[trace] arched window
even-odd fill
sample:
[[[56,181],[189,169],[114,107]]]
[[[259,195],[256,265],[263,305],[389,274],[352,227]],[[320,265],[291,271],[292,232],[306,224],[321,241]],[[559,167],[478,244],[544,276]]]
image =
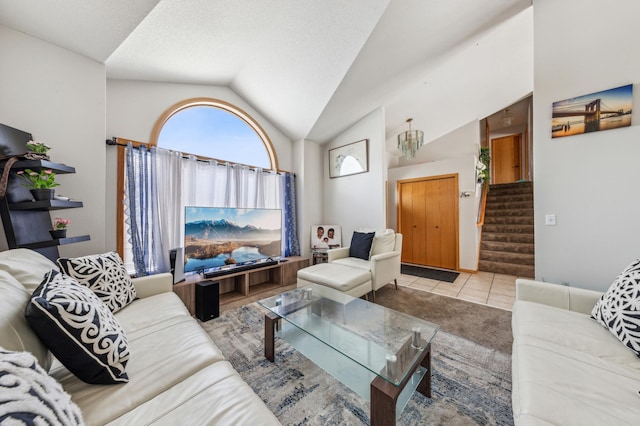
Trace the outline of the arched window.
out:
[[[172,150],[227,162],[244,164],[265,169],[278,170],[277,160],[271,142],[261,126],[250,116],[239,108],[222,101],[208,98],[196,98],[180,102],[167,109],[155,124],[149,144]]]

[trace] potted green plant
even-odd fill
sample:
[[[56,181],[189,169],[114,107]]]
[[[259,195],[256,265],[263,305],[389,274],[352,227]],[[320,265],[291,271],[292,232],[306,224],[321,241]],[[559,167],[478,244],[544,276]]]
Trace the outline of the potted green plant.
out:
[[[36,141],[30,140],[32,141],[27,142],[26,147],[32,152],[40,154],[47,154],[47,153],[51,148],[50,146],[43,142]]]
[[[490,152],[488,147],[482,147],[480,152],[479,159],[476,165],[476,169],[477,181],[478,183],[482,183],[489,180],[490,176],[489,163],[490,165]]]
[[[67,227],[72,222],[68,219],[62,218],[55,218],[53,224],[53,229],[49,231],[53,239],[58,239],[66,237]]]
[[[33,196],[36,201],[43,200],[51,200],[54,196],[54,188],[60,185],[55,182],[55,173],[50,169],[45,169],[38,171],[34,171],[30,169],[17,171],[16,175],[28,182],[24,185],[29,187]]]

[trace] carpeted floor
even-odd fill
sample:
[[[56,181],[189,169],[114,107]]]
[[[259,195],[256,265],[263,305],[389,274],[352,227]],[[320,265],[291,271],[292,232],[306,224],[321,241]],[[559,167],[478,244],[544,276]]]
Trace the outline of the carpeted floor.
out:
[[[470,335],[477,333],[477,327],[455,324],[461,322],[491,323],[491,314],[477,309],[482,308],[509,313],[509,312],[435,295],[423,300],[414,290],[403,288],[396,292],[393,286],[387,286],[377,292],[376,301],[388,307],[394,297],[401,307],[426,304],[426,308],[410,308],[416,311],[429,311],[436,316],[431,318],[424,314],[419,317],[436,322],[435,318],[442,318],[442,329],[433,341],[432,367],[433,371],[431,400],[418,393],[414,394],[399,420],[398,425],[438,424],[473,425],[513,425],[511,406],[511,356],[492,345],[484,346],[467,339],[453,335],[449,330],[461,330]],[[276,362],[272,363],[264,358],[264,309],[255,303],[221,313],[219,318],[201,324],[243,378],[265,402],[284,425],[369,425],[369,403],[303,356],[281,339],[276,338]],[[459,320],[447,320],[441,315],[446,311]],[[469,312],[477,311],[476,322]],[[434,309],[433,305],[441,305],[443,309]]]
[[[395,310],[438,324],[443,331],[462,337],[489,348],[492,348],[507,354],[511,354],[512,339],[511,320],[511,312],[504,310],[419,290],[398,286],[397,292],[391,283],[376,291],[376,303]]]
[[[439,281],[443,281],[453,283],[459,275],[459,272],[441,270],[432,268],[411,265],[401,264],[401,273],[403,274],[427,278]]]

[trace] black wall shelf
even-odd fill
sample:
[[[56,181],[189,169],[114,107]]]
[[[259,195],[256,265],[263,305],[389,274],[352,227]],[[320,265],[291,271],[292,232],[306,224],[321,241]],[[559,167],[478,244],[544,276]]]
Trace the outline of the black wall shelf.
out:
[[[59,200],[53,200],[31,201],[19,203],[9,203],[9,209],[13,211],[28,210],[53,210],[73,208],[79,208],[83,207],[83,203],[79,201]]]
[[[47,241],[43,241],[32,243],[24,244],[17,246],[20,248],[37,249],[62,245],[70,244],[90,240],[90,235],[84,235],[80,236],[69,237],[58,239],[54,239]]]
[[[91,240],[89,235],[74,236],[58,239],[52,238],[49,231],[52,227],[52,221],[49,211],[83,207],[83,202],[74,200],[50,200],[34,201],[29,190],[24,184],[24,180],[17,176],[15,172],[26,169],[31,169],[35,171],[50,169],[57,174],[68,174],[75,173],[75,168],[64,164],[55,163],[47,160],[27,160],[15,162],[11,167],[5,197],[0,200],[0,214],[7,242],[8,248],[28,248],[39,252],[53,261],[59,257],[58,246]],[[7,161],[2,161],[0,165],[0,169],[4,169]]]
[[[64,164],[59,163],[55,163],[48,160],[24,160],[22,161],[17,161],[12,165],[11,169],[16,171],[20,170],[29,169],[38,170],[45,169],[49,169],[53,170],[56,174],[66,174],[75,173],[75,168]],[[1,167],[4,168],[5,161]]]

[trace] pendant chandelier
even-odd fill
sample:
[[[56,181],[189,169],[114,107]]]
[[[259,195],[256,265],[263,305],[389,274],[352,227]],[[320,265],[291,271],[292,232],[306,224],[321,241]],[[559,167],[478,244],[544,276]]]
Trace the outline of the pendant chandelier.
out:
[[[503,127],[508,127],[510,126],[512,122],[513,116],[509,111],[509,109],[505,109],[504,113],[502,117]]]
[[[406,159],[413,158],[415,157],[417,151],[423,146],[424,140],[424,132],[420,130],[411,130],[411,126],[412,118],[408,118],[406,121],[409,125],[409,130],[402,133],[398,135],[398,147]]]

